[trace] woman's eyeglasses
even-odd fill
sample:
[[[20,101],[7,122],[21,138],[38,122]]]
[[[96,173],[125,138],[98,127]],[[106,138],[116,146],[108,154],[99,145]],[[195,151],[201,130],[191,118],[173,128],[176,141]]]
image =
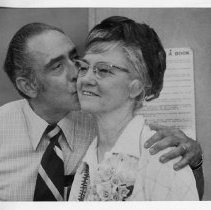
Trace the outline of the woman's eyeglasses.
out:
[[[115,70],[120,70],[128,73],[129,72],[128,69],[114,65],[105,63],[103,62],[97,62],[93,67],[93,71],[98,79],[102,79],[110,76],[114,74]],[[76,67],[78,68],[78,76],[81,77],[85,76],[87,73],[90,67],[91,66],[87,63],[81,60],[75,60],[74,62]]]

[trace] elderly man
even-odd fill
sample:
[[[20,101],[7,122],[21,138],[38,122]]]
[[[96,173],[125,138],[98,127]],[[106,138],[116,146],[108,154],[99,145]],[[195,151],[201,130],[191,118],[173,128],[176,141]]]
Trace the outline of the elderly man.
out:
[[[17,90],[24,99],[8,103],[0,108],[0,143],[0,200],[20,201],[59,200],[67,200],[71,185],[74,172],[95,134],[95,124],[91,116],[79,111],[80,107],[76,91],[77,69],[75,68],[74,61],[78,56],[75,46],[64,32],[58,28],[41,23],[33,23],[24,26],[17,32],[10,43],[5,62],[4,69]],[[178,169],[190,163],[192,168],[196,168],[195,173],[198,175],[197,182],[203,181],[203,175],[198,169],[201,165],[200,163],[201,149],[199,144],[185,136],[181,131],[168,128],[162,128],[154,127],[159,131],[148,142],[147,148],[154,144],[154,153],[169,146],[176,146],[170,154],[166,154],[166,160],[182,155],[182,159],[178,164]]]

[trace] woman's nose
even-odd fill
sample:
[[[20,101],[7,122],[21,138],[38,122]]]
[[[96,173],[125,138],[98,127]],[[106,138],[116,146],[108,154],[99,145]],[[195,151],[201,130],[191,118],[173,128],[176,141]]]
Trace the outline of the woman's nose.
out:
[[[90,67],[84,76],[79,76],[81,80],[84,84],[92,85],[96,85],[96,77],[95,73],[94,73],[92,68]]]

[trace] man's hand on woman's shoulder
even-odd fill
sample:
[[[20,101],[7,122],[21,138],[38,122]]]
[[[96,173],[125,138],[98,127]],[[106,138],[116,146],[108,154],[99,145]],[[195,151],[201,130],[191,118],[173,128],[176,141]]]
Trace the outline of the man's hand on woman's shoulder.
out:
[[[166,148],[170,147],[174,147],[170,152],[166,153],[160,157],[160,162],[164,163],[179,156],[183,156],[182,157],[179,162],[175,163],[174,165],[174,169],[177,170],[181,169],[187,165],[189,164],[192,169],[194,169],[201,165],[202,161],[202,150],[200,145],[199,142],[192,139],[185,135],[181,130],[171,127],[164,126],[160,125],[155,125],[154,124],[150,125],[151,129],[156,131],[156,132],[151,138],[147,140],[144,146],[145,148],[149,148],[149,151],[151,155],[156,154],[160,151]]]

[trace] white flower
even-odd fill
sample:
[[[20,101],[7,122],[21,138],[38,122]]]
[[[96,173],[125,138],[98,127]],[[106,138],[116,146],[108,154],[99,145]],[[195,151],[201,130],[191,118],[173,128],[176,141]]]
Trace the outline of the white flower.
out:
[[[132,194],[133,186],[135,182],[136,171],[138,167],[138,159],[134,157],[123,154],[113,154],[112,156],[101,163],[97,169],[94,175],[93,180],[93,185],[89,187],[87,200],[102,201],[121,201],[125,200]]]

